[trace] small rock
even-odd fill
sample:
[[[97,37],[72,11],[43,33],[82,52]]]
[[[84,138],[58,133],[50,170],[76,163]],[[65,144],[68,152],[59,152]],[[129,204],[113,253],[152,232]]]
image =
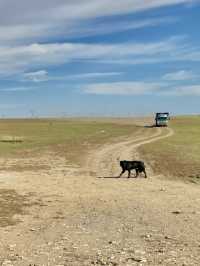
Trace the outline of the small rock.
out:
[[[175,210],[177,211],[172,211],[172,214],[179,214],[183,213],[179,210]]]
[[[166,191],[166,189],[165,188],[161,188],[160,191]]]
[[[146,239],[149,239],[153,236],[150,234],[147,234],[140,236],[144,238]]]
[[[140,258],[134,257],[130,257],[126,259],[129,261],[130,260],[136,262],[142,262],[142,259]]]
[[[119,264],[116,262],[112,261],[111,264],[113,266],[117,266]]]

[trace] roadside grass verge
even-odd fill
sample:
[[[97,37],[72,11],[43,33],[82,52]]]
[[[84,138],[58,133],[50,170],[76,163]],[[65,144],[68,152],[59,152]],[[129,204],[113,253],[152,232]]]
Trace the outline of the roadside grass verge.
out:
[[[124,124],[116,122],[107,122],[102,120],[98,121],[99,120],[67,119],[13,119],[8,120],[4,119],[0,121],[0,158],[12,157],[19,158],[37,156],[45,151],[51,151],[58,155],[64,156],[69,161],[79,163],[89,149],[94,148],[106,143],[114,141],[123,136],[128,136],[136,134],[140,130],[145,130],[140,127],[132,124]]]
[[[181,117],[176,117],[171,120],[169,126],[173,129],[175,133],[172,137],[168,138],[149,144],[143,146],[139,148],[139,152],[144,156],[156,174],[162,174],[174,179],[179,178],[192,181],[193,182],[200,182],[200,116],[183,116]]]

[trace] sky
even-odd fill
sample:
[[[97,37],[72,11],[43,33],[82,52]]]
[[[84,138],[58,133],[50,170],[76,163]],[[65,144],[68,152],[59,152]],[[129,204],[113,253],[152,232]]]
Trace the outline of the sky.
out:
[[[167,111],[175,115],[184,114],[200,114],[200,36],[199,32],[200,18],[200,0],[41,0],[18,0],[0,0],[0,117],[49,117],[72,116],[137,116],[150,115],[156,112]]]

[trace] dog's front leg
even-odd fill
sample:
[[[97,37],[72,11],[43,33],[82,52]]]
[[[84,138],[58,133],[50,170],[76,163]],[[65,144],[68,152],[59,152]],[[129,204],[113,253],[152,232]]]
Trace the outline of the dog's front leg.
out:
[[[136,176],[135,177],[137,178],[139,174],[139,171],[136,167],[135,171],[136,169]]]
[[[119,176],[119,179],[125,171],[124,169],[123,169]]]
[[[128,170],[128,178],[130,178],[131,172],[131,170]]]

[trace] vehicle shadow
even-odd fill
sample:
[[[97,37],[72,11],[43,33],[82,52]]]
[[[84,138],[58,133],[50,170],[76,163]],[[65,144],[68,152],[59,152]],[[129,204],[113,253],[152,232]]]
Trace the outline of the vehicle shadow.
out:
[[[144,128],[154,128],[156,126],[154,125],[145,125]]]

